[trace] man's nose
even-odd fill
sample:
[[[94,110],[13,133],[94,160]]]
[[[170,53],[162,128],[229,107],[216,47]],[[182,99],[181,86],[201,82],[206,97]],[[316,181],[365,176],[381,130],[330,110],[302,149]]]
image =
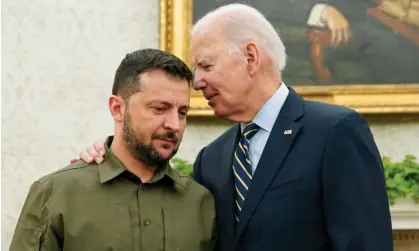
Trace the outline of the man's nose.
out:
[[[194,90],[198,91],[203,89],[206,85],[205,82],[201,81],[198,81],[194,83]]]
[[[199,71],[196,71],[194,78],[193,86],[194,90],[196,90],[197,91],[202,89],[205,88],[206,84],[206,83],[203,79],[202,74],[199,73]]]
[[[164,126],[165,128],[175,132],[178,132],[180,129],[180,118],[178,112],[176,111],[177,112],[173,112],[169,114],[168,114],[165,120]]]

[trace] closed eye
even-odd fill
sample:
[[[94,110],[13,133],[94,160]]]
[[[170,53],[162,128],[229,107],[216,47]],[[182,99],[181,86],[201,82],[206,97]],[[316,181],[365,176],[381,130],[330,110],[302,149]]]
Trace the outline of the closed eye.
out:
[[[202,67],[205,71],[209,71],[211,69],[212,65],[204,65],[206,66],[202,66]]]
[[[202,62],[198,64],[198,66],[201,70],[202,69],[206,71],[209,71],[211,68],[212,66],[213,65],[206,62]]]
[[[153,107],[154,112],[159,113],[163,113],[165,110],[165,108],[163,107]]]

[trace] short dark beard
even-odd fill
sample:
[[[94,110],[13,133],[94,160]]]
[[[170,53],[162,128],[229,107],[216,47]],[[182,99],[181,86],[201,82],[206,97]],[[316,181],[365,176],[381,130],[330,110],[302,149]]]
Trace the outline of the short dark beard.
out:
[[[150,144],[146,144],[136,137],[132,125],[131,118],[128,111],[125,112],[123,123],[123,139],[131,152],[132,156],[141,161],[142,161],[151,166],[155,166],[160,167],[167,165],[170,160],[177,152],[179,148],[175,148],[170,156],[166,158],[161,157],[157,150]],[[177,144],[178,140],[174,132],[169,132],[164,135],[152,135],[152,138],[166,139],[170,139],[174,141],[174,144]]]

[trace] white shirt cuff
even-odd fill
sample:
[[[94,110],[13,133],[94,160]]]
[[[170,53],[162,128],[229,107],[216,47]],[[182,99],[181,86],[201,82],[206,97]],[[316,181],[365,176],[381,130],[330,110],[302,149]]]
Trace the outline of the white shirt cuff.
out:
[[[312,9],[308,18],[307,23],[309,26],[322,27],[322,28],[327,27],[327,24],[321,21],[321,19],[324,9],[328,6],[325,4],[316,4]]]

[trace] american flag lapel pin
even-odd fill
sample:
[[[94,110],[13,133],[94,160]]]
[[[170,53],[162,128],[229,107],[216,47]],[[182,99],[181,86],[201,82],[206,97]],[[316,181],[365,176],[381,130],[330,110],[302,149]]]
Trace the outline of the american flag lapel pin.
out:
[[[284,131],[284,135],[291,135],[292,134],[292,130],[290,129]]]

